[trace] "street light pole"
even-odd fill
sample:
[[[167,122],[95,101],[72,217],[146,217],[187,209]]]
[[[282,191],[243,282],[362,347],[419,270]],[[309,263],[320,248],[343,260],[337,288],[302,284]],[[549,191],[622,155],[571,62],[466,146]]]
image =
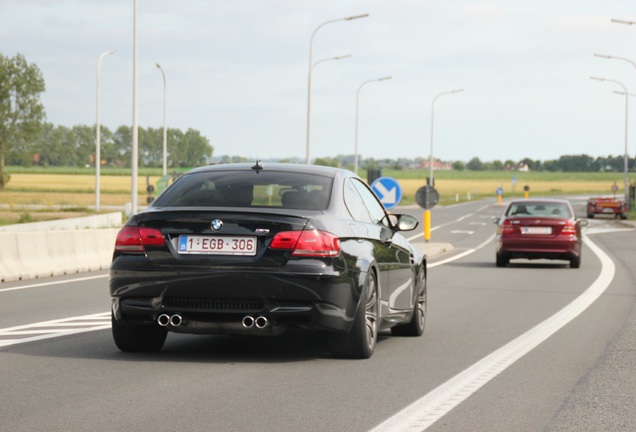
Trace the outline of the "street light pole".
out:
[[[624,84],[616,80],[601,78],[592,76],[591,79],[599,81],[611,82],[619,85],[623,88],[625,95],[625,124],[624,165],[624,196],[625,202],[629,207],[629,194],[628,171],[628,110],[629,92]]]
[[[620,24],[629,25],[635,25],[636,21],[626,20],[615,19],[611,19],[612,22]],[[629,194],[626,190],[626,195],[625,195],[628,208],[629,209],[631,203],[629,200]],[[636,170],[636,157],[635,160],[635,172]],[[627,173],[627,169],[626,167],[626,171]],[[627,183],[625,186],[627,187]]]
[[[161,71],[163,79],[163,169],[162,171],[164,177],[167,173],[167,103],[166,80],[165,74],[159,63],[156,63],[156,67]]]
[[[306,124],[307,122],[306,133],[306,163],[307,165],[311,164],[310,149],[310,120],[311,98],[311,90],[312,70],[314,65],[312,60],[313,42],[315,36],[319,29],[328,24],[343,21],[350,21],[356,19],[365,18],[369,16],[367,13],[362,15],[352,16],[343,18],[325,21],[315,28],[310,39],[309,54],[308,88],[307,103],[307,117]]]
[[[446,91],[438,94],[432,99],[431,116],[430,138],[429,159],[429,175],[428,184],[429,188],[426,197],[426,207],[423,215],[424,225],[424,238],[427,243],[431,236],[431,216],[430,203],[431,191],[434,186],[433,169],[433,160],[434,162],[433,153],[434,129],[434,115],[435,103],[440,96],[461,92],[463,92],[463,89],[454,89],[456,90]]]
[[[105,56],[114,54],[116,50],[111,50],[100,54],[97,64],[96,85],[96,138],[95,161],[95,211],[100,212],[100,182],[101,160],[101,141],[100,108],[100,84],[101,76],[100,78],[101,63]]]
[[[434,113],[435,103],[438,98],[444,95],[456,93],[463,92],[463,89],[457,89],[455,90],[443,92],[435,96],[432,102],[431,117],[430,139],[429,160],[429,186],[433,188],[433,181],[434,183],[433,174],[433,152],[434,130]],[[426,199],[428,200],[428,194]],[[428,201],[427,205],[428,207]]]
[[[388,77],[383,77],[366,81],[361,84],[358,88],[356,95],[356,106],[355,129],[355,135],[354,158],[354,172],[357,176],[358,172],[358,128],[359,98],[360,92],[363,86],[370,83],[379,81],[388,80],[392,78],[391,76],[386,76]]]
[[[131,214],[137,214],[138,192],[138,99],[138,80],[137,61],[138,57],[137,48],[137,0],[134,0],[134,9],[133,18],[134,22],[133,27],[133,109],[132,132],[131,166]]]

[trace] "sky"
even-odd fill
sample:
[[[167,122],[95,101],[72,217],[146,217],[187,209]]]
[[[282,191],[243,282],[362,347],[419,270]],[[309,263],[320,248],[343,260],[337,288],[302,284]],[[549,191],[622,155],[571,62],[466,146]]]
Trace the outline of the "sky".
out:
[[[628,61],[595,57],[596,53],[636,60],[636,25],[616,24],[611,19],[636,21],[636,5],[633,0],[319,0],[137,0],[136,21],[133,0],[0,0],[0,52],[5,56],[23,55],[43,72],[47,91],[41,96],[49,123],[67,126],[96,124],[97,62],[101,53],[117,50],[103,59],[100,71],[100,123],[112,130],[133,123],[133,28],[137,27],[138,121],[141,127],[163,128],[163,77],[155,63],[159,63],[166,76],[167,127],[198,130],[211,142],[215,156],[229,155],[258,159],[307,157],[307,128],[310,45],[313,65],[310,109],[310,158],[353,155],[357,144],[359,158],[428,158],[432,144],[434,158],[446,161],[493,160],[552,160],[564,155],[621,156],[625,153],[626,99],[619,84],[590,80],[591,75],[618,81],[636,95],[636,66]],[[630,158],[636,154],[636,127],[632,127],[627,141]],[[636,99],[632,98],[627,124],[636,126]],[[348,21],[324,22],[364,14],[369,17]],[[462,92],[437,96],[459,88]],[[325,60],[350,54],[342,60]]]

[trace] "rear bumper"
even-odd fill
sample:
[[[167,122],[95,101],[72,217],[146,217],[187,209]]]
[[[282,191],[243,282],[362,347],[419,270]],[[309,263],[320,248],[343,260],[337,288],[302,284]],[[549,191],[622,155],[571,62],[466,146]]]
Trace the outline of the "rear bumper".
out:
[[[348,331],[351,327],[360,296],[359,275],[332,273],[309,274],[270,272],[245,272],[194,270],[174,272],[151,272],[117,269],[111,269],[110,284],[113,316],[119,321],[159,325],[158,320],[161,315],[178,316],[181,322],[178,326],[166,325],[167,330],[183,333],[231,333],[272,334],[280,332],[287,326],[300,326],[331,331]],[[244,326],[243,321],[247,315],[253,318],[264,317],[268,320],[268,329]]]
[[[522,241],[515,239],[504,239],[498,238],[496,242],[496,250],[498,255],[505,256],[509,258],[544,259],[561,259],[568,260],[580,256],[581,252],[581,243],[576,239],[567,238],[548,242],[542,240],[532,241],[526,238]]]

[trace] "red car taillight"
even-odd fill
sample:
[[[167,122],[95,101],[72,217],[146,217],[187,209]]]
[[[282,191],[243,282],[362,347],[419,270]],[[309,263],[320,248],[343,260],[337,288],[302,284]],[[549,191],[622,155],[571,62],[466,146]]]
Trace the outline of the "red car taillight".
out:
[[[317,230],[311,230],[309,231],[288,231],[277,233],[272,240],[270,246],[271,249],[292,249],[292,256],[307,257],[337,257],[340,253],[340,239],[331,233]]]
[[[569,234],[576,235],[577,233],[575,223],[572,221],[567,221],[561,232],[564,234]]]
[[[500,227],[500,234],[505,235],[514,233],[514,229],[509,219],[505,219]]]
[[[165,241],[161,232],[157,229],[132,226],[124,226],[119,232],[116,239],[115,248],[115,252],[140,253],[145,253],[145,246],[161,246],[165,245]]]

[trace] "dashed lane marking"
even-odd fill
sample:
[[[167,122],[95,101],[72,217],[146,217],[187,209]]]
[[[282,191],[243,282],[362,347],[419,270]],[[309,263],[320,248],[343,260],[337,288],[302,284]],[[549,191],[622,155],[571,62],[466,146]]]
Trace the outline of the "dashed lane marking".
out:
[[[0,330],[0,347],[4,347],[34,341],[99,330],[107,329],[111,327],[111,312],[105,312],[96,314],[66,318],[1,329]]]

